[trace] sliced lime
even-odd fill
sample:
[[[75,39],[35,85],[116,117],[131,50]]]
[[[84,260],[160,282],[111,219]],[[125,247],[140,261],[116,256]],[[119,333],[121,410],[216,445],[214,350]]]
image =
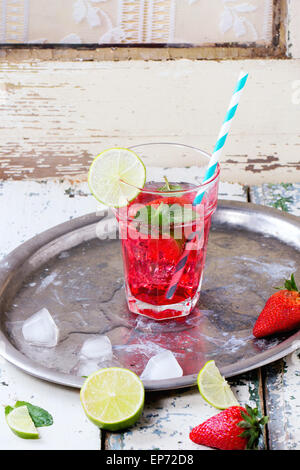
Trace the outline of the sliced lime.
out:
[[[220,373],[218,369],[213,360],[208,361],[200,371],[198,375],[197,382],[200,393],[205,400],[210,404],[216,408],[221,409],[225,409],[231,406],[238,406],[239,404],[231,389],[229,385],[225,379]]]
[[[115,431],[127,428],[135,423],[141,415],[144,404],[144,387],[138,376],[130,370],[116,367],[113,367],[100,370],[90,375],[85,382],[80,393],[81,402],[85,412],[89,419],[100,428]]]
[[[6,420],[8,425],[13,432],[18,436],[24,439],[39,439],[39,434],[32,420],[28,411],[27,406],[20,406],[22,407],[15,408],[6,414]]]
[[[97,156],[91,164],[88,176],[88,181],[91,192],[100,202],[112,207],[124,207],[138,195],[146,180],[146,170],[144,165],[140,158],[131,150],[120,148],[113,148],[104,151]]]

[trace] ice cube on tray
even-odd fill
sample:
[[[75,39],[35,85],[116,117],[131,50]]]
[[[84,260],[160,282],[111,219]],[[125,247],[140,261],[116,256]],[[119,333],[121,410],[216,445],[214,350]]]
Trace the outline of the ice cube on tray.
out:
[[[97,362],[102,361],[107,361],[112,359],[112,346],[110,341],[108,337],[104,335],[100,335],[87,339],[83,344],[80,353],[80,358],[91,359],[96,359]]]
[[[170,379],[183,376],[183,371],[172,351],[166,350],[150,358],[145,368],[140,377],[143,380],[157,380]]]
[[[56,346],[58,341],[59,330],[55,322],[50,313],[46,308],[42,308],[42,309],[34,314],[23,322],[22,331],[24,339],[29,343],[33,345],[46,347],[51,348]]]
[[[99,366],[96,360],[80,360],[72,370],[71,373],[72,373],[77,376],[83,377],[87,377],[98,370],[99,370]]]

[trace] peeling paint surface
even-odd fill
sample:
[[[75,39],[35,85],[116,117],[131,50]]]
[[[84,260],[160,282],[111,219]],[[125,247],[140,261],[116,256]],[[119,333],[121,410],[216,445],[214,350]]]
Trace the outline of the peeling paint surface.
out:
[[[278,361],[263,368],[265,396],[266,412],[271,418],[268,427],[269,449],[295,450],[300,450],[300,349],[282,360]],[[251,201],[255,203],[267,205],[298,216],[300,215],[300,183],[292,185],[290,184],[271,184],[253,187],[251,188],[250,193]],[[297,268],[294,271],[299,279]]]
[[[163,449],[210,450],[206,447],[199,446],[190,441],[189,434],[190,429],[215,414],[216,410],[203,400],[196,387],[181,391],[148,393],[146,397],[146,405],[142,416],[137,426],[127,432],[119,434],[113,433],[107,433],[106,444],[106,449],[142,449]],[[240,403],[258,407],[262,411],[260,374],[257,370],[229,380]],[[246,201],[246,192],[239,186],[227,183],[221,184],[219,196],[224,199],[230,199]],[[264,443],[261,439],[260,448],[264,448]]]
[[[103,206],[98,205],[90,194],[86,183],[68,179],[58,180],[30,181],[0,181],[0,207],[1,221],[0,244],[0,259],[21,243],[35,235],[59,223],[98,210],[102,210]],[[9,431],[4,420],[0,420],[0,449],[69,449],[100,450],[101,446],[100,431],[86,419],[79,400],[78,391],[44,382],[29,376],[0,358],[0,400],[2,404],[13,405],[16,400],[24,400],[43,407],[53,414],[55,423],[54,427],[41,429],[42,440],[38,441],[31,441],[21,440]],[[245,193],[243,187],[237,184],[223,183],[220,189],[222,198],[234,198],[240,200],[245,199]],[[165,170],[166,175],[171,179],[176,179],[179,174],[192,182],[195,181],[195,169],[176,169]],[[123,436],[115,435],[114,448],[122,448]],[[162,168],[152,168],[153,178]],[[60,257],[67,257],[69,253],[63,252]]]
[[[0,359],[0,401],[2,405],[8,405],[13,406],[17,400],[26,401],[43,408],[50,412],[54,419],[54,426],[39,428],[41,438],[38,440],[27,440],[21,439],[11,432],[6,423],[5,419],[0,419],[0,450],[100,450],[100,431],[89,422],[84,413],[79,403],[78,391],[50,384],[34,378],[26,374],[12,365]]]
[[[287,183],[283,183],[279,184],[265,184],[261,186],[253,186],[251,189],[251,202],[270,206],[285,212],[288,212],[294,215],[300,216],[300,183],[291,184]]]
[[[38,233],[54,225],[102,208],[95,205],[94,199],[90,196],[86,183],[63,179],[43,181],[0,181],[1,240],[0,245],[1,257],[24,241]],[[17,399],[30,401],[47,409],[54,415],[55,428],[42,428],[41,433],[43,438],[39,441],[21,441],[8,430],[4,421],[0,419],[0,449],[36,449],[101,449],[100,433],[85,417],[79,402],[78,392],[34,379],[1,359],[0,368],[0,398],[2,404],[13,404]],[[123,433],[106,434],[106,449],[201,449],[189,440],[188,435],[190,428],[217,412],[203,400],[195,387],[183,391],[147,393],[144,413],[138,425]],[[264,394],[267,412],[271,419],[268,429],[268,446],[272,449],[300,449],[300,416],[299,397],[300,375],[300,350],[285,359],[264,368],[261,376],[260,371],[253,371],[230,380],[234,391],[241,404],[257,405],[262,412],[264,406],[263,399]],[[250,197],[253,202],[277,206],[284,210],[284,203],[291,213],[299,214],[299,185],[265,185],[250,188]],[[243,187],[237,184],[222,183],[220,187],[220,197],[230,199],[246,201],[246,192]],[[176,179],[179,172],[192,180],[195,169],[173,169],[168,169],[166,174]],[[264,443],[261,439],[260,448],[264,448]],[[69,255],[63,252],[62,257]],[[154,168],[152,172],[160,171]]]
[[[204,401],[196,387],[192,387],[183,391],[165,392],[151,392],[146,395],[146,403],[144,411],[140,420],[137,426],[130,430],[121,434],[108,434],[106,441],[107,449],[142,450],[148,449],[175,450],[212,450],[206,447],[194,444],[189,438],[189,433],[192,428],[212,416],[217,412],[214,408]],[[258,388],[258,373],[255,371],[230,380],[230,383],[237,398],[242,405],[246,403],[252,406],[258,406],[261,412]],[[260,449],[264,446],[263,441],[260,441]]]
[[[1,138],[0,161],[0,178],[11,179],[40,178],[82,174],[86,172],[92,159],[103,149],[115,146],[128,146],[145,142],[184,142],[211,152],[238,72],[242,67],[249,72],[250,77],[230,138],[227,143],[222,164],[222,178],[227,181],[249,184],[262,184],[266,182],[296,182],[299,168],[299,154],[300,138],[298,124],[300,120],[299,89],[299,59],[292,59],[288,61],[272,60],[197,61],[187,60],[165,61],[104,61],[92,62],[84,61],[54,62],[48,61],[2,62],[0,72],[0,134]],[[179,166],[197,165],[197,160],[183,156],[179,162],[170,156],[163,163],[158,155],[146,161],[146,165]]]

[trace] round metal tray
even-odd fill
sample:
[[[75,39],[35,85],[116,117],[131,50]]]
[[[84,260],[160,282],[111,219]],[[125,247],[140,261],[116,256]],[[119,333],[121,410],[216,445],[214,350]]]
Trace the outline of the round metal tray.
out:
[[[283,280],[296,270],[300,260],[300,223],[298,218],[263,206],[229,201],[219,201],[218,208],[214,216],[211,230],[203,285],[198,307],[185,319],[156,322],[129,312],[126,305],[123,283],[123,274],[119,240],[113,238],[116,224],[113,220],[90,214],[59,225],[31,239],[9,254],[0,264],[0,315],[1,323],[0,338],[1,354],[8,360],[28,373],[45,380],[73,387],[80,387],[84,379],[76,374],[79,351],[85,339],[99,333],[108,335],[113,345],[114,360],[112,364],[130,368],[140,375],[150,357],[163,348],[173,351],[184,372],[183,377],[157,381],[144,381],[146,390],[177,389],[195,384],[198,370],[207,360],[214,359],[225,377],[233,376],[279,359],[299,347],[300,332],[257,340],[251,334],[256,319],[274,286],[282,284]],[[47,307],[59,328],[59,344],[54,348],[40,348],[26,343],[22,335],[22,322],[43,307]],[[103,225],[111,225],[111,239],[101,239]]]

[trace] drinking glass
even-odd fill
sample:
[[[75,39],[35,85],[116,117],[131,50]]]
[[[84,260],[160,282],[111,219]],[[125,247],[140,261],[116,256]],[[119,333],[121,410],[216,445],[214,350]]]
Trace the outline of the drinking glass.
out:
[[[154,175],[150,168],[146,170],[149,176],[145,185],[134,200],[127,206],[114,211],[118,221],[122,248],[126,294],[128,306],[131,311],[157,320],[164,320],[188,315],[195,306],[199,298],[203,276],[211,218],[217,206],[218,187],[220,170],[218,166],[213,176],[206,183],[201,184],[210,155],[198,148],[176,143],[153,143],[130,147],[146,164],[148,160],[167,162],[197,162],[197,167],[189,172],[190,177],[180,175],[180,170],[177,170],[176,180],[165,181],[163,168]],[[206,192],[200,204],[192,205],[198,191]],[[176,278],[173,295],[168,297],[169,290],[173,283]]]

